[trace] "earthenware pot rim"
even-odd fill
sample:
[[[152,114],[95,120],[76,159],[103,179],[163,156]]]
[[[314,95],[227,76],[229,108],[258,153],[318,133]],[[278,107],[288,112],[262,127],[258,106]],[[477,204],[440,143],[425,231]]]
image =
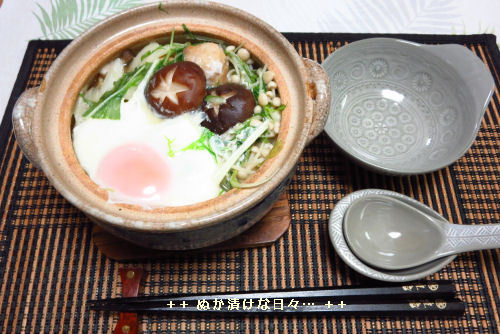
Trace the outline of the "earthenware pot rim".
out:
[[[34,141],[39,150],[39,154],[41,167],[54,187],[70,202],[87,214],[107,223],[130,229],[142,230],[150,232],[163,232],[198,229],[229,219],[244,212],[255,205],[274,189],[295,165],[306,142],[311,126],[310,122],[305,122],[299,134],[295,135],[296,140],[293,144],[297,149],[292,151],[285,159],[281,158],[283,163],[277,166],[276,161],[269,165],[267,176],[271,175],[274,170],[278,170],[271,180],[263,187],[247,190],[238,190],[239,200],[227,205],[227,196],[218,209],[210,214],[185,220],[168,220],[168,214],[149,214],[156,219],[128,218],[116,211],[116,206],[110,204],[104,205],[104,209],[95,206],[87,199],[77,195],[77,191],[67,186],[67,182],[57,175],[56,166],[57,162],[48,160],[48,150],[44,145],[43,135],[40,128],[36,126],[41,109],[45,104],[45,99],[48,95],[47,91],[51,89],[51,82],[61,75],[59,69],[65,58],[94,34],[98,33],[105,27],[137,13],[145,11],[158,10],[158,4],[148,4],[119,13],[108,18],[96,25],[74,40],[58,57],[47,73],[42,83],[35,114],[33,132]],[[222,11],[249,20],[258,25],[275,39],[281,42],[280,47],[286,50],[303,81],[303,91],[304,103],[296,108],[304,108],[304,113],[312,113],[312,102],[307,97],[306,87],[307,75],[306,69],[301,58],[289,43],[280,33],[263,21],[243,11],[223,4],[208,2],[173,1],[165,3],[163,7],[166,11],[184,6]],[[218,198],[198,204],[207,205]]]

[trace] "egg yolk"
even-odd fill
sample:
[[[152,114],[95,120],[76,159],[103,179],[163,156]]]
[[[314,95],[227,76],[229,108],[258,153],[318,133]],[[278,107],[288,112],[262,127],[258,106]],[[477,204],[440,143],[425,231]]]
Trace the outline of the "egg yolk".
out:
[[[102,160],[97,170],[97,178],[103,185],[123,194],[127,196],[138,198],[150,198],[166,190],[168,186],[171,173],[168,165],[162,157],[152,148],[144,144],[127,144],[116,148],[109,152]]]

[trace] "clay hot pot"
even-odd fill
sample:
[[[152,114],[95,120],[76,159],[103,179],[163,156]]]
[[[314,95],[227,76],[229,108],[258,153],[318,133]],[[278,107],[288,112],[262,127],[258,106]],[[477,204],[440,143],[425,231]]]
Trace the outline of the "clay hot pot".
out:
[[[284,190],[292,176],[302,150],[323,129],[329,110],[330,92],[328,79],[320,65],[299,56],[292,46],[278,31],[259,19],[243,11],[224,5],[206,2],[169,2],[162,5],[161,11],[156,3],[134,8],[108,18],[90,29],[76,39],[60,54],[43,79],[41,86],[24,92],[15,106],[13,121],[16,137],[25,155],[34,165],[42,170],[55,188],[70,202],[84,212],[92,221],[119,237],[149,248],[178,250],[198,248],[220,243],[246,230],[263,217]],[[183,22],[194,33],[216,37],[235,45],[243,44],[251,53],[274,72],[282,100],[287,106],[283,113],[279,139],[284,143],[281,151],[274,157],[266,161],[250,181],[257,181],[275,174],[271,180],[256,188],[236,189],[211,200],[187,206],[158,208],[148,210],[138,206],[107,203],[107,194],[90,179],[79,164],[73,150],[71,134],[72,114],[79,91],[98,71],[102,66],[128,48],[145,44],[149,41],[168,36],[173,28],[180,34]]]

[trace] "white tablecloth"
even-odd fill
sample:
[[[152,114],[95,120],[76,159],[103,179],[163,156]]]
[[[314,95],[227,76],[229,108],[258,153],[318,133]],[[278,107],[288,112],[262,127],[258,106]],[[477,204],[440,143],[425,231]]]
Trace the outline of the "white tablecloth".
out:
[[[397,33],[460,34],[493,33],[500,30],[500,0],[334,0],[226,0],[219,1],[245,10],[263,19],[280,31],[287,32],[364,32]],[[33,39],[56,39],[73,38],[83,29],[91,25],[96,21],[124,9],[145,3],[159,1],[143,0],[88,0],[84,1],[68,0],[0,0],[0,43],[2,50],[0,54],[0,116],[2,118],[28,42]],[[97,6],[102,2],[103,7]]]

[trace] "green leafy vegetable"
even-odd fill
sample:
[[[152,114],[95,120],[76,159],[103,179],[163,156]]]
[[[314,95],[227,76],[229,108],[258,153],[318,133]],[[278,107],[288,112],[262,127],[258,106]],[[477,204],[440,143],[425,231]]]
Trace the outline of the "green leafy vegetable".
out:
[[[241,155],[245,153],[252,145],[267,129],[269,121],[265,120],[267,121],[262,122],[258,127],[254,128],[254,130],[244,141],[231,155],[220,167],[217,171],[214,176],[215,181],[220,184],[226,175],[233,167],[236,162],[240,159]]]
[[[258,73],[257,83],[253,89],[252,91],[256,99],[258,100],[258,96],[259,96],[261,92],[265,92],[267,90],[267,86],[263,79],[263,75],[267,68],[267,65],[264,65],[264,66],[260,72],[261,73]]]
[[[241,49],[244,45],[246,43],[242,43],[236,47],[233,51],[235,53],[237,53],[239,49]]]
[[[167,14],[169,14],[167,10],[166,10],[162,7],[162,3],[160,1],[158,8],[159,10]]]
[[[176,58],[173,62],[177,62],[183,60],[183,52],[184,48],[189,44],[187,43],[173,43],[169,45],[161,45],[156,48],[156,49],[145,52],[141,57],[141,62],[145,60],[148,57],[158,51],[164,49],[168,48],[167,49],[171,50],[170,56],[174,53]],[[180,58],[179,57],[182,57],[182,59],[181,60],[175,60]]]
[[[212,149],[209,142],[210,138],[215,134],[211,132],[211,131],[205,128],[204,128],[202,133],[199,139],[180,150],[182,151],[195,150],[205,150],[209,152],[214,158],[217,163],[217,156],[213,150]]]
[[[92,107],[97,103],[88,99],[81,93],[79,95],[82,99],[89,107]]]
[[[254,117],[252,117],[243,122],[240,128],[236,130],[235,131],[236,136],[239,137],[239,135],[247,131],[250,127],[250,123],[253,118]]]
[[[184,23],[183,25],[182,23],[182,27],[185,32],[188,36],[189,38],[197,41],[198,39],[198,37],[191,32]]]
[[[237,178],[237,171],[233,171],[229,180],[230,183],[233,188],[253,188],[261,185],[267,182],[271,179],[277,174],[278,170],[276,170],[273,174],[266,178],[260,181],[252,183],[240,183]]]
[[[158,51],[159,50],[164,49],[164,47],[165,46],[161,45],[159,46],[155,49],[154,50],[150,50],[144,53],[141,57],[141,62],[152,54]]]
[[[230,183],[233,188],[238,188],[240,185],[237,178],[237,172],[238,171],[234,170],[231,175],[230,179]]]
[[[282,111],[287,107],[285,106],[287,105],[283,104],[281,105],[277,108],[276,109],[276,110],[281,112]]]
[[[261,92],[265,92],[266,86],[264,83],[264,88],[261,90],[259,87],[259,85],[255,85],[252,90],[252,92],[255,98],[258,99],[258,97]]]
[[[174,58],[173,62],[175,63],[184,61],[184,53],[182,52],[175,51],[177,52],[175,57]],[[183,51],[183,50],[185,47],[181,50],[178,51]]]
[[[230,181],[230,176],[228,175],[220,184],[221,189],[225,192],[226,192],[232,189],[233,188]]]
[[[273,111],[272,107],[271,107],[268,105],[267,105],[263,107],[261,112],[259,114],[262,118],[263,119],[272,119],[271,114]]]
[[[259,75],[256,70],[254,70],[246,63],[235,53],[237,51],[229,51],[225,51],[229,61],[233,66],[237,74],[241,79],[241,81],[247,88],[251,90],[256,100],[258,99],[260,92],[265,90],[266,86],[262,79],[262,74]]]
[[[276,156],[282,149],[284,144],[282,140],[278,139],[277,139],[273,147],[267,156],[266,159],[270,159]]]
[[[184,23],[183,25],[182,23],[182,27],[185,33],[187,34],[188,38],[194,41],[203,43],[204,42],[212,42],[222,45],[225,43],[223,41],[219,39],[196,35],[191,32]]]
[[[247,80],[249,84],[253,84],[257,82],[258,76],[257,72],[254,70],[250,69],[249,65],[244,62],[234,51],[226,51],[226,55],[228,55],[235,69],[239,70],[240,73],[245,73],[246,76],[248,80]]]
[[[165,56],[162,62],[160,62],[155,70],[159,70],[161,68],[180,61],[183,61],[184,57],[183,51],[190,43],[174,43],[175,31],[176,30],[172,30],[170,38],[169,46],[162,46],[162,48],[168,48]],[[174,56],[173,60],[169,59]]]
[[[210,103],[217,104],[222,104],[226,102],[226,98],[220,96],[212,95],[208,95],[205,97],[205,101]]]
[[[260,140],[261,142],[266,143],[270,143],[270,142],[269,138],[265,137],[261,137]]]
[[[88,117],[100,119],[111,119],[116,120],[120,119],[120,108],[121,100],[130,88],[138,85],[143,80],[152,64],[150,63],[146,63],[135,69],[134,71],[126,73],[118,80],[114,83],[114,87],[110,90],[104,93],[98,102],[92,104],[89,108],[83,115],[84,117]]]
[[[173,50],[174,38],[175,33],[175,29],[172,29],[169,46],[169,48],[162,63],[161,62],[161,67],[163,67],[168,65],[171,63],[169,59],[172,54]]]
[[[272,114],[276,112],[280,112],[284,110],[286,107],[287,106],[283,104],[276,108],[272,107],[271,104],[269,104],[263,107],[261,112],[254,115],[258,115],[260,116],[264,119],[272,119]]]
[[[164,138],[167,140],[168,150],[167,154],[169,157],[173,157],[175,156],[175,152],[172,147],[172,145],[175,140],[176,139],[172,140],[167,137]]]

